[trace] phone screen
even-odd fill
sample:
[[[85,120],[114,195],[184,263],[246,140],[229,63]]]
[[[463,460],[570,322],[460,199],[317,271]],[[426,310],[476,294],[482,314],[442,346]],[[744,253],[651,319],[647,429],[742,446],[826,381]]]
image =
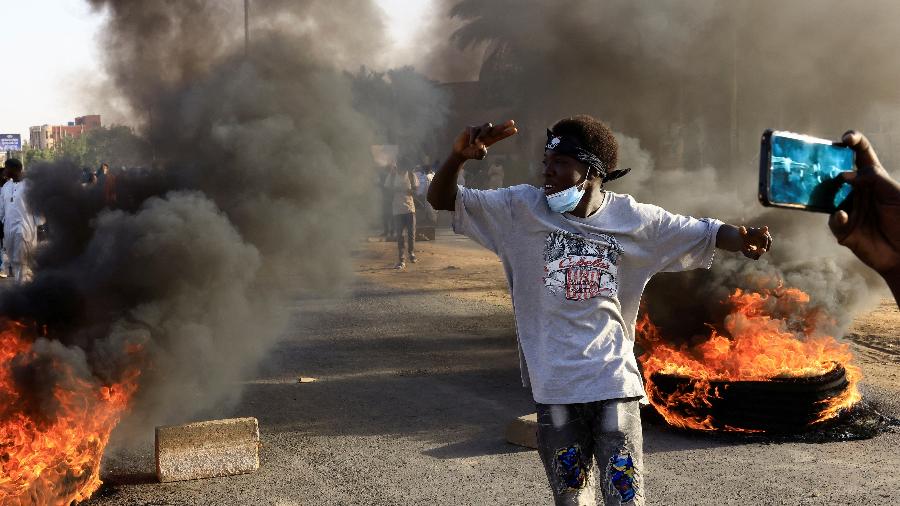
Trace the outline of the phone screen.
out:
[[[834,143],[830,141],[793,133],[775,131],[771,137],[771,155],[768,186],[768,196],[770,204],[829,212],[834,211],[845,201],[852,187],[836,177],[842,172],[854,170],[854,153],[852,149]]]

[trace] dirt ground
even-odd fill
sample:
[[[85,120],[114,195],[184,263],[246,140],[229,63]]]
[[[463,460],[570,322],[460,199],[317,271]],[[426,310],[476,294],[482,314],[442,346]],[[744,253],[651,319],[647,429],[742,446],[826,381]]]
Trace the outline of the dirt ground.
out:
[[[194,505],[199,504],[345,505],[428,505],[552,504],[537,453],[504,442],[504,427],[516,417],[533,412],[530,396],[520,383],[511,306],[499,259],[470,241],[442,230],[435,242],[419,242],[419,262],[400,272],[393,270],[397,245],[373,240],[362,244],[356,253],[358,277],[349,295],[328,298],[300,292],[293,305],[294,322],[284,340],[244,385],[241,403],[215,416],[257,416],[262,433],[261,469],[252,475],[162,484],[154,483],[152,445],[109,451],[103,467],[104,488],[86,504]],[[644,427],[646,476],[649,504],[669,505],[682,504],[900,504],[900,433],[890,431],[867,440],[811,444],[747,441],[681,432],[648,420]],[[864,375],[863,394],[889,416],[900,417],[900,314],[892,301],[886,300],[878,309],[855,320],[849,338]],[[314,383],[298,383],[298,376],[317,378]]]

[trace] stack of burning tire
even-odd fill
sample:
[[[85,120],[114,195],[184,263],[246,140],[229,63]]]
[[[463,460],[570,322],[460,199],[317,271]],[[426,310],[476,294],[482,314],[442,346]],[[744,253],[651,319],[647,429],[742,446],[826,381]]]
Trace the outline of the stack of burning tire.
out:
[[[832,320],[811,304],[808,295],[799,290],[780,286],[776,289],[754,292],[737,289],[724,303],[731,310],[722,321],[707,324],[709,336],[695,336],[687,340],[665,335],[665,330],[654,325],[646,312],[636,326],[637,336],[645,352],[640,358],[649,400],[659,414],[672,426],[695,430],[782,433],[805,431],[835,417],[861,399],[858,388],[861,372],[852,362],[853,357],[848,345],[841,343],[830,334]]]
[[[686,392],[707,388],[704,381],[688,377],[656,373],[651,376],[651,401],[656,406],[663,406],[666,411],[689,420],[706,420],[709,427],[692,427],[712,430],[786,433],[804,430],[813,427],[822,420],[830,405],[836,400],[847,394],[850,384],[844,367],[838,363],[831,363],[829,369],[821,375],[794,377],[786,376],[776,377],[763,381],[736,381],[716,380],[708,382],[708,387],[713,392],[702,403],[689,402]]]

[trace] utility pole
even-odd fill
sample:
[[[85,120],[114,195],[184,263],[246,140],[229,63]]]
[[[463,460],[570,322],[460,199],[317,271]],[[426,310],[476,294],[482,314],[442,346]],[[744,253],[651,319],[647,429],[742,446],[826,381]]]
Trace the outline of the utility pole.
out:
[[[738,24],[735,20],[733,27],[731,45],[731,72],[730,135],[730,163],[735,164],[739,158],[740,150],[739,92],[739,45]]]
[[[250,36],[249,29],[249,0],[244,0],[244,20],[245,42],[245,55],[249,57]]]

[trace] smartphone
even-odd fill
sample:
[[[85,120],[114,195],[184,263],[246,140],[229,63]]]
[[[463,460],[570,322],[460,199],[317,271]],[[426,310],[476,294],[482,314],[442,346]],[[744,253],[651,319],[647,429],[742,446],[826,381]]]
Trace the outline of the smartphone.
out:
[[[838,142],[785,131],[765,130],[761,141],[759,187],[759,199],[762,205],[828,213],[832,213],[839,209],[845,209],[849,204],[850,186],[837,176],[842,172],[854,170],[855,156],[854,151]]]

